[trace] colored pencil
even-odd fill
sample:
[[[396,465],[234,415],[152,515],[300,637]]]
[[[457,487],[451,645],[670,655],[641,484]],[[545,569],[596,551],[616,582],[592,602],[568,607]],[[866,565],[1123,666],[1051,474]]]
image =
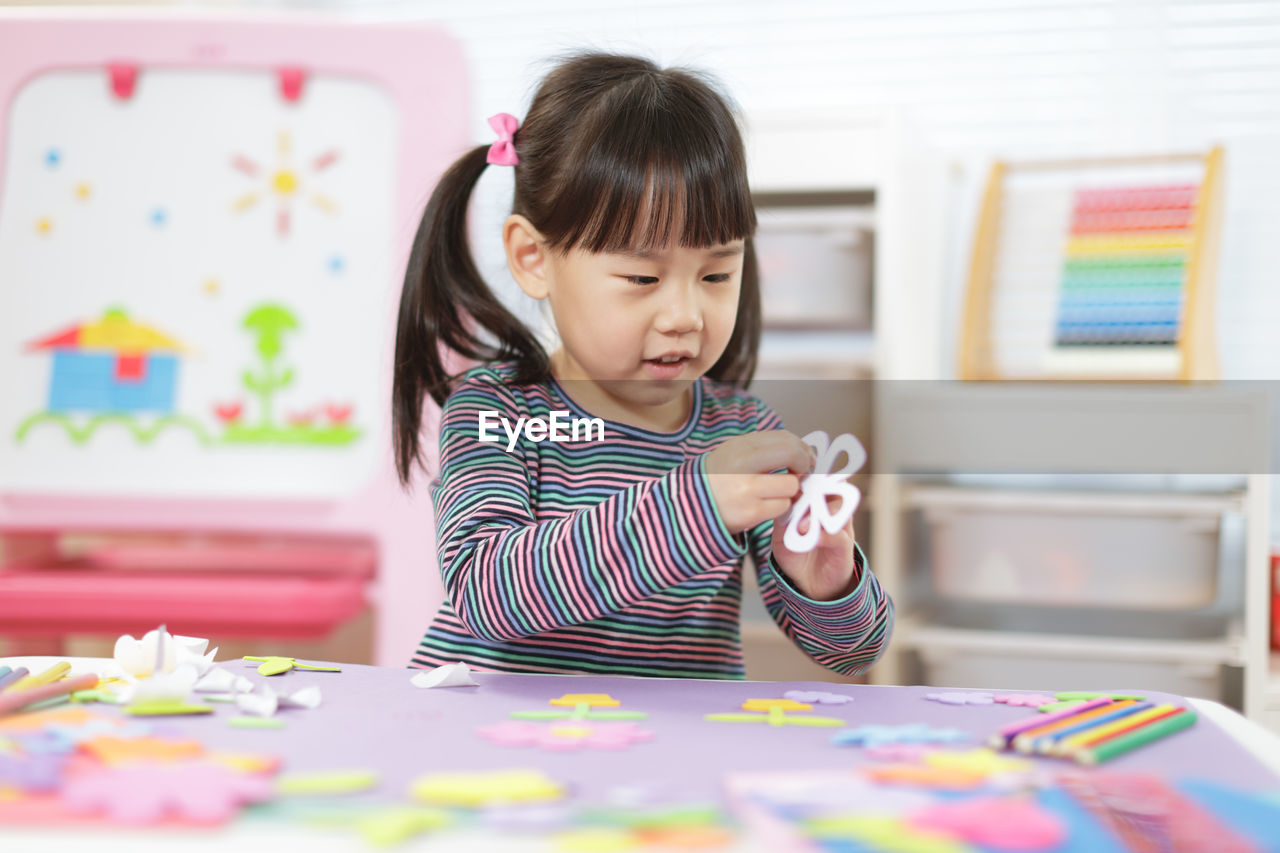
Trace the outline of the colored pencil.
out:
[[[1030,729],[1016,736],[1011,743],[1011,748],[1021,752],[1030,754],[1033,750],[1034,743],[1041,738],[1081,724],[1091,722],[1111,714],[1117,706],[1129,707],[1136,703],[1130,700],[1123,702],[1114,702],[1044,725]]]
[[[1051,732],[1035,735],[1032,750],[1037,753],[1052,753],[1055,746],[1067,738],[1089,731],[1095,730],[1099,727],[1148,709],[1154,707],[1154,703],[1146,702],[1123,701],[1110,708],[1096,709],[1105,712],[1098,716],[1088,715],[1089,719],[1083,719],[1079,721],[1066,721]]]
[[[1104,762],[1193,725],[1196,721],[1198,715],[1193,711],[1185,709],[1165,718],[1153,721],[1127,734],[1106,740],[1094,747],[1080,750],[1074,756],[1081,763],[1091,765]]]
[[[1181,708],[1168,704],[1151,707],[1135,714],[1117,720],[1112,723],[1083,731],[1077,735],[1057,742],[1052,751],[1054,755],[1071,755],[1081,749],[1095,746],[1111,738],[1125,734],[1155,720],[1159,720],[1177,713]]]
[[[36,675],[29,675],[13,685],[12,690],[25,690],[49,684],[61,678],[71,670],[71,663],[64,661],[53,665],[48,669]]]
[[[72,678],[19,691],[11,690],[0,695],[0,716],[25,709],[26,707],[49,699],[80,690],[91,689],[98,683],[98,676],[94,674],[86,674]]]
[[[1016,736],[1031,729],[1038,728],[1105,705],[1113,704],[1113,700],[1108,697],[1100,697],[1077,706],[1049,714],[1040,714],[1008,725],[1002,728],[989,739],[991,746],[995,748],[1007,748]]]
[[[0,678],[0,691],[2,691],[23,678],[29,673],[27,667],[19,666]]]

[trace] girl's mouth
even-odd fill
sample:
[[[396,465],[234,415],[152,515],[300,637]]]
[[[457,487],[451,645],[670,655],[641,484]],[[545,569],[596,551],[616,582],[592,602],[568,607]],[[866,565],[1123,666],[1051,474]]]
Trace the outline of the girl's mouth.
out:
[[[678,377],[683,371],[692,358],[688,356],[668,356],[660,358],[644,360],[646,370],[654,379],[673,379]]]

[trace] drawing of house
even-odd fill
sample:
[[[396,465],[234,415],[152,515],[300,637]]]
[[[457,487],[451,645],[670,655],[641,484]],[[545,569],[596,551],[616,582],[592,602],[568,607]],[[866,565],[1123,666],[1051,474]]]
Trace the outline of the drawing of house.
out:
[[[178,375],[179,358],[185,350],[180,343],[153,328],[133,322],[122,309],[107,310],[98,321],[71,327],[27,344],[27,352],[52,350],[53,362],[48,398],[48,411],[58,413],[115,413],[146,412],[164,414],[173,412]]]

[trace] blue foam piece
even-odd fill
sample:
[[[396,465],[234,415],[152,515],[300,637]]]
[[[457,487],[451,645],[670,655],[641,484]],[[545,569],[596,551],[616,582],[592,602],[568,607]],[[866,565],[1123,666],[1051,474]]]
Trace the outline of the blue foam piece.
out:
[[[1037,791],[1036,798],[1038,803],[1064,820],[1069,828],[1066,842],[1044,853],[1128,853],[1126,849],[1116,837],[1096,820],[1063,789],[1054,787]]]
[[[1199,802],[1219,818],[1267,853],[1280,853],[1280,803],[1273,799],[1274,793],[1270,796],[1237,790],[1216,783],[1200,780],[1189,780],[1176,784],[1179,789]]]

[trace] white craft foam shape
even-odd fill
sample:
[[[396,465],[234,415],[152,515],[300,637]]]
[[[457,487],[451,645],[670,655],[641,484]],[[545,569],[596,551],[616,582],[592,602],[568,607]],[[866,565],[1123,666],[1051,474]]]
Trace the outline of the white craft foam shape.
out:
[[[859,488],[847,482],[848,478],[865,464],[867,457],[866,451],[856,437],[847,433],[839,435],[833,442],[825,431],[816,430],[801,438],[804,442],[814,448],[817,453],[814,471],[801,480],[801,495],[792,509],[784,535],[784,545],[794,553],[810,552],[818,544],[822,528],[832,534],[837,533],[848,524],[859,504],[861,495]],[[839,509],[832,513],[827,504],[828,496],[838,496],[841,500]],[[845,463],[839,470],[832,470],[842,452],[848,457]],[[800,521],[807,516],[809,520],[808,530],[802,535],[799,530]]]

